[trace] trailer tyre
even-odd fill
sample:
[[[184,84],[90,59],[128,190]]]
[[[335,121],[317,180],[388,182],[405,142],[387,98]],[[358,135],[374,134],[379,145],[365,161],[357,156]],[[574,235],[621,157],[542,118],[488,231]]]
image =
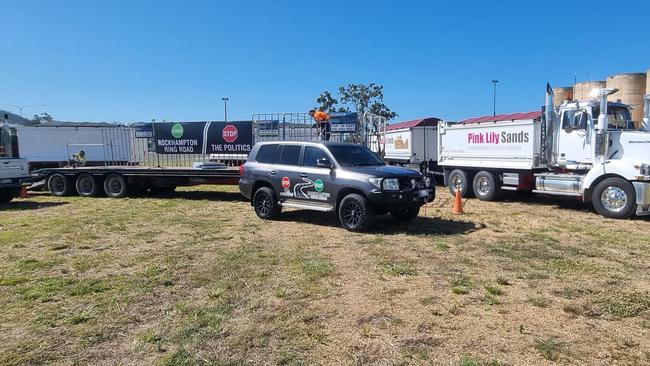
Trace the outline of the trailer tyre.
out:
[[[72,178],[59,173],[55,173],[50,175],[47,182],[48,189],[52,195],[59,197],[72,195],[74,189],[73,184]]]
[[[126,181],[122,175],[116,173],[112,173],[107,176],[104,181],[104,189],[107,196],[113,198],[121,198],[126,196],[128,192],[127,184]]]
[[[456,195],[456,188],[458,185],[461,189],[461,196],[464,198],[468,198],[472,196],[472,190],[470,184],[470,178],[467,172],[457,169],[451,172],[449,176],[448,182],[451,195],[454,196]]]
[[[278,201],[276,196],[274,192],[271,188],[267,187],[261,187],[254,193],[253,200],[253,206],[256,213],[259,218],[267,220],[271,220],[275,219],[280,215],[281,211],[281,206],[278,205]]]
[[[490,172],[482,171],[477,173],[473,180],[473,188],[474,194],[479,200],[488,201],[492,201],[500,199],[502,195],[501,185],[496,175]]]
[[[599,183],[594,189],[592,196],[592,202],[596,211],[603,216],[608,218],[623,219],[631,217],[635,213],[636,205],[636,193],[634,187],[626,180],[619,178],[608,178]]]
[[[76,184],[76,189],[78,194],[83,197],[93,197],[98,195],[100,191],[99,183],[98,178],[88,173],[82,173],[77,177]]]

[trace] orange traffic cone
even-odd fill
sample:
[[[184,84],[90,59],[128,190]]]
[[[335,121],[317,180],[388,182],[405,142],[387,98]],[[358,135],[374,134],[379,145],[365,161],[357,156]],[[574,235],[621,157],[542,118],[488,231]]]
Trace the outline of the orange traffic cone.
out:
[[[463,214],[464,212],[461,194],[461,189],[457,187],[456,191],[454,203],[453,208],[452,210],[453,214]]]
[[[24,186],[21,186],[20,196],[18,197],[23,198],[29,198],[29,195],[27,191],[27,186],[23,185]]]

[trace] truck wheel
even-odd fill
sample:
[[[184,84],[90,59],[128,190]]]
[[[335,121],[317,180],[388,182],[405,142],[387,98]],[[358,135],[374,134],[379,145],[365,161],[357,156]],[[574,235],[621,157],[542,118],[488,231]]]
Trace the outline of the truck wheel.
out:
[[[51,194],[59,197],[72,195],[74,187],[73,189],[72,179],[62,174],[58,173],[54,173],[48,178],[47,183],[48,188]]]
[[[595,188],[592,195],[592,203],[597,212],[603,216],[609,218],[621,219],[628,218],[634,214],[636,207],[636,194],[633,186],[626,180],[619,178],[608,178],[599,183]]]
[[[254,209],[256,213],[259,218],[267,220],[271,220],[277,218],[281,212],[281,206],[279,206],[276,196],[274,192],[271,188],[266,187],[262,187],[254,193],[253,199],[253,203]]]
[[[361,195],[352,193],[345,196],[342,200],[339,205],[338,213],[340,222],[343,228],[350,231],[364,231],[372,224],[373,213],[370,208],[367,199]]]
[[[124,177],[116,173],[112,173],[107,176],[104,181],[104,189],[107,196],[113,198],[121,198],[126,196],[128,192],[127,185]]]
[[[480,171],[482,172],[477,173],[473,180],[473,190],[476,197],[481,200],[486,201],[492,201],[500,199],[502,194],[501,185],[497,177],[493,173],[485,171]]]
[[[82,173],[77,177],[76,184],[76,189],[78,194],[83,197],[93,197],[99,194],[100,190],[98,182],[98,178],[90,174],[86,173]]]
[[[396,210],[392,210],[390,213],[393,218],[397,221],[404,221],[402,222],[410,221],[414,219],[418,216],[420,209],[420,207],[413,207],[409,208]]]
[[[458,169],[451,171],[448,182],[449,186],[450,192],[454,197],[456,194],[456,187],[460,185],[461,191],[461,195],[464,199],[472,196],[472,190],[470,184],[470,180],[469,176],[465,171]]]

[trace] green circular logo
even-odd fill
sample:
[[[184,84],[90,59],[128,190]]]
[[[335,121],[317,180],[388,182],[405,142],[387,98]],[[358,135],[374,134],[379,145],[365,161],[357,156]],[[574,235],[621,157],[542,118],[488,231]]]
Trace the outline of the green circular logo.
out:
[[[324,184],[322,180],[320,179],[316,179],[318,180],[314,181],[314,187],[317,192],[322,192],[324,187]]]
[[[183,136],[184,130],[183,126],[181,124],[177,123],[178,124],[174,124],[171,129],[171,133],[174,138],[180,138]]]

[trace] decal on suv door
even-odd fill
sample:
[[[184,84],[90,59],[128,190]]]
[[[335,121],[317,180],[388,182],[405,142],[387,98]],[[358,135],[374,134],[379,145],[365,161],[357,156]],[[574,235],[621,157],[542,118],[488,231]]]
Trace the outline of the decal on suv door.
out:
[[[330,198],[330,194],[326,192],[322,192],[324,189],[324,184],[322,180],[318,178],[315,182],[307,178],[302,178],[303,182],[295,185],[293,191],[294,196],[298,198],[308,199],[322,201],[326,201]],[[310,190],[311,187],[315,190]]]

